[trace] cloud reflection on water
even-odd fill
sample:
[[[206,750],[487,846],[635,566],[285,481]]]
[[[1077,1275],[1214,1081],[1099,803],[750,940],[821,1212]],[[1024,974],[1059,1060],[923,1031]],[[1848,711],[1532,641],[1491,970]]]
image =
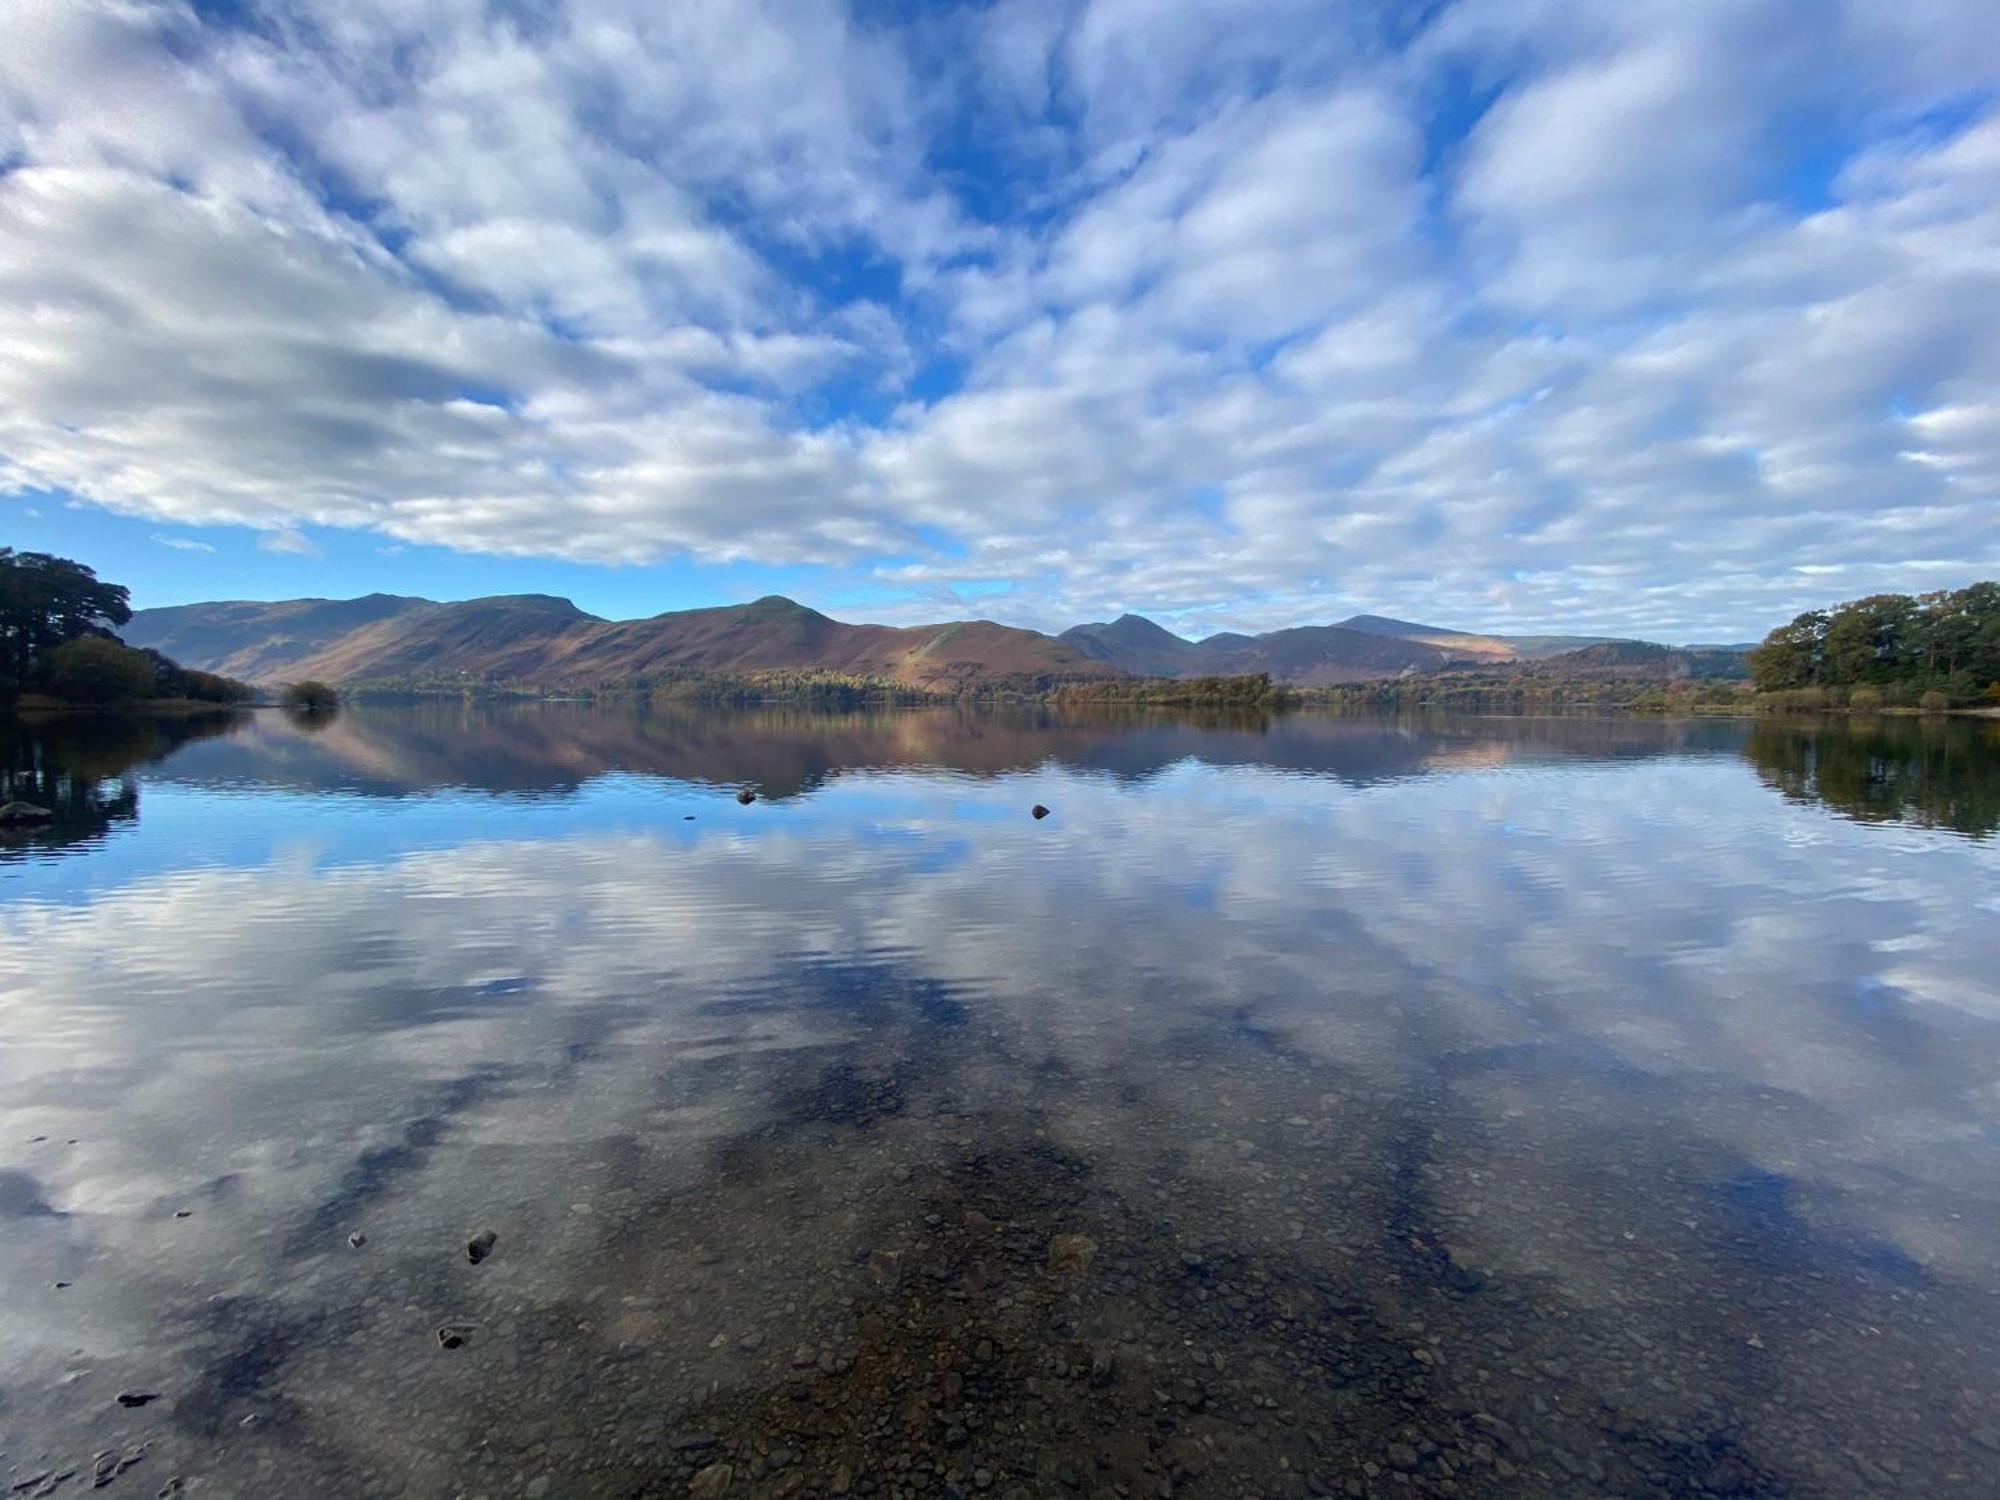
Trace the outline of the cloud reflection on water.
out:
[[[1215,1094],[1258,1097],[1244,1040],[1409,1116],[1436,1113],[1431,1189],[1469,1259],[1492,1274],[1549,1282],[1586,1305],[1626,1297],[1618,1267],[1578,1253],[1610,1205],[1650,1238],[1679,1234],[1666,1210],[1707,1194],[1689,1240],[1754,1232],[1767,1254],[1937,1286],[1973,1307],[2000,1282],[1999,1100],[1990,1081],[2000,1041],[1992,847],[1936,833],[1863,827],[1778,798],[1707,729],[1620,731],[1582,757],[1542,740],[1299,724],[1223,754],[1230,730],[1145,729],[1139,743],[998,729],[962,755],[982,776],[882,770],[888,750],[830,756],[810,817],[689,790],[530,806],[519,821],[460,803],[455,841],[327,862],[320,847],[287,849],[282,824],[308,785],[341,806],[353,788],[300,765],[329,751],[382,782],[409,775],[393,733],[358,714],[299,746],[269,729],[193,747],[143,787],[146,809],[245,781],[268,740],[278,794],[238,800],[229,816],[275,823],[272,859],[150,872],[61,905],[13,882],[0,913],[0,1161],[46,1210],[0,1219],[0,1279],[18,1294],[0,1382],[174,1345],[160,1310],[238,1294],[311,1306],[347,1273],[320,1263],[351,1225],[376,1217],[448,1237],[507,1200],[512,1236],[566,1243],[567,1175],[636,1150],[652,1191],[700,1193],[729,1143],[792,1129],[786,1103],[854,1062],[999,1107],[1033,1092],[1047,1135],[1121,1181],[1163,1140],[1225,1188],[1243,1164],[1213,1150]],[[519,783],[546,759],[516,755],[465,774]],[[1650,734],[1691,734],[1694,754],[1623,753]],[[1308,762],[1318,743],[1322,776],[1273,774],[1262,754]],[[18,1295],[59,1279],[90,1285],[90,1296]],[[700,753],[658,774],[714,782]],[[1121,1096],[1143,1099],[1138,1121],[1106,1114]],[[552,1274],[596,1275],[582,1250]],[[1677,1295],[1697,1303],[1710,1289],[1693,1271]],[[1058,809],[1045,825],[1024,816],[1031,798]]]

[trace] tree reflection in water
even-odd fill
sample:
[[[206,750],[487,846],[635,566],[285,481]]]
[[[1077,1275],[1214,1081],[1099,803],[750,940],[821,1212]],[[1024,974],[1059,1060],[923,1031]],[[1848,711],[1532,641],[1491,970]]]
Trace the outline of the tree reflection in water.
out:
[[[55,815],[50,821],[0,831],[0,857],[17,850],[57,848],[101,837],[116,824],[137,818],[139,785],[128,773],[139,766],[159,763],[193,741],[226,735],[247,716],[237,711],[224,710],[211,713],[164,716],[97,714],[65,714],[38,720],[0,719],[0,803],[17,800],[45,808]]]
[[[1750,731],[1743,752],[1764,782],[1789,800],[1825,806],[1842,816],[1865,822],[1906,822],[1985,838],[2000,826],[2000,726],[1962,721],[1892,720],[1873,723],[1759,723]]]

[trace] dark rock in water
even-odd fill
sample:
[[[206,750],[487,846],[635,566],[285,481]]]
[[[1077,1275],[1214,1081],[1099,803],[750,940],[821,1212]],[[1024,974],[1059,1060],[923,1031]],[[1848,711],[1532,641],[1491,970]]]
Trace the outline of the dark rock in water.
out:
[[[351,1248],[358,1249],[367,1243],[367,1236],[360,1232],[353,1232],[347,1238],[347,1242]]]
[[[1040,804],[1035,804],[1031,810],[1031,816],[1036,820],[1040,820],[1045,818],[1050,815],[1050,809]]]
[[[467,1242],[467,1255],[471,1263],[479,1264],[491,1254],[497,1242],[497,1234],[489,1229],[478,1232]]]
[[[0,805],[0,827],[25,826],[53,821],[54,813],[49,809],[23,801],[16,800]]]
[[[174,1213],[173,1217],[177,1219],[185,1219],[191,1217],[191,1211],[187,1210],[179,1210]]]
[[[757,800],[757,794],[753,789],[745,788],[737,791],[736,798],[739,804],[748,805]]]
[[[466,1334],[469,1330],[465,1325],[447,1324],[438,1328],[436,1332],[437,1341],[443,1349],[456,1349],[463,1346]]]
[[[116,1398],[119,1405],[128,1408],[142,1407],[160,1398],[158,1393],[129,1391],[120,1393]]]

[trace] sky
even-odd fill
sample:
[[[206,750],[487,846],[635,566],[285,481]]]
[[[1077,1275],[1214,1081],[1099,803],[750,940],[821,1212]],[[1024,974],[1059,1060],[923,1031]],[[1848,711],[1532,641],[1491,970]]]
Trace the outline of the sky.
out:
[[[2000,31],[1991,0],[1259,0],[1021,0],[1001,5],[731,0],[0,0],[0,542],[81,557],[148,606],[217,597],[551,591],[618,618],[784,592],[844,618],[909,623],[977,615],[1049,630],[1135,610],[1191,635],[1322,622],[1365,610],[1466,628],[1599,631],[1673,640],[1749,640],[1803,608],[1883,590],[1922,591],[2000,575]]]

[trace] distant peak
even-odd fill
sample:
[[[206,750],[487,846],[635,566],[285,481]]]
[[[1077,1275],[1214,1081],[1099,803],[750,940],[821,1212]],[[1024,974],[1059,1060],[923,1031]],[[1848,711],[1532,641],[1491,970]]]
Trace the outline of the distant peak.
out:
[[[771,593],[740,607],[745,611],[767,616],[790,615],[820,619],[827,618],[817,611],[786,596]]]
[[[1412,636],[1462,633],[1419,623],[1371,614],[1358,614],[1336,623],[1338,627],[1370,633]]]
[[[1114,633],[1125,638],[1144,636],[1177,641],[1183,639],[1147,617],[1131,612],[1125,612],[1109,623],[1093,622],[1073,627],[1063,634],[1076,635],[1105,636]]]
[[[585,615],[569,598],[543,594],[516,594],[485,596],[466,601],[470,605],[505,608],[581,617]]]

